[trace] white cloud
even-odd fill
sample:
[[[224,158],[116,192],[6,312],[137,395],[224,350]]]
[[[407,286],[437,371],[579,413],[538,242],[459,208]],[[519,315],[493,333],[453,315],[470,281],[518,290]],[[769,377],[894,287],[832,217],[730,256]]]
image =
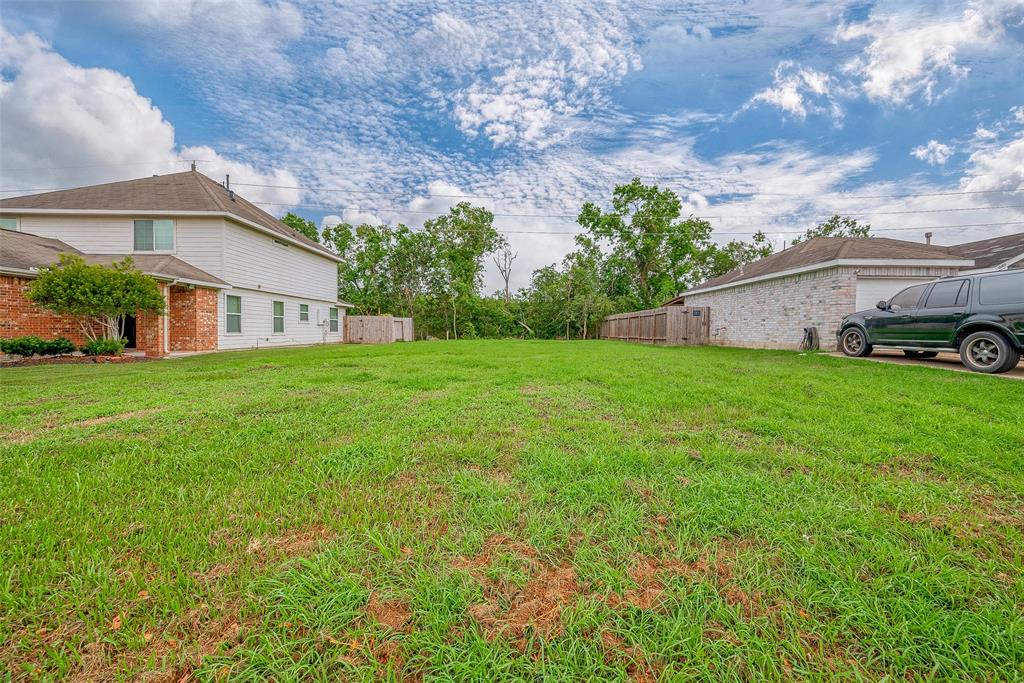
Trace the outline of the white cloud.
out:
[[[998,0],[994,2],[972,2],[959,17],[951,18],[922,19],[917,12],[872,15],[866,22],[841,26],[835,34],[838,41],[868,41],[863,53],[845,64],[844,71],[859,79],[862,90],[870,99],[896,104],[905,103],[920,92],[929,103],[941,96],[940,85],[944,77],[956,80],[966,77],[970,69],[957,61],[958,52],[967,49],[982,49],[993,46],[1004,34],[1003,21],[1008,17],[1014,16],[1024,4],[1021,0]]]
[[[202,171],[218,179],[227,173],[258,184],[296,186],[299,180],[291,173],[279,170],[259,171],[252,165],[225,158],[209,146],[177,148],[174,129],[152,102],[138,93],[130,79],[115,71],[99,68],[86,68],[70,63],[34,34],[13,35],[0,27],[0,70],[7,76],[0,78],[0,106],[3,112],[3,133],[0,137],[0,182],[7,190],[66,187],[186,170],[188,160],[197,159]],[[247,188],[245,197],[286,204],[298,203],[300,193],[296,190]]]
[[[970,156],[967,170],[968,174],[960,181],[963,188],[970,191],[1015,190],[1024,187],[1024,136],[1020,136],[1002,145],[987,146],[975,152]]]
[[[944,165],[954,151],[947,145],[932,139],[927,144],[916,147],[911,150],[911,155],[918,159],[926,162],[931,165]]]
[[[757,92],[744,106],[744,110],[761,103],[774,106],[802,120],[806,118],[808,112],[821,113],[829,112],[836,123],[842,120],[842,110],[834,98],[838,88],[829,74],[799,65],[791,61],[783,61],[776,66],[773,75],[773,86]]]
[[[124,23],[133,30],[148,32],[177,57],[205,70],[221,72],[226,69],[245,69],[249,74],[278,76],[290,73],[291,66],[283,53],[284,46],[302,35],[305,24],[302,14],[294,5],[283,0],[133,0],[129,2],[99,3],[99,7],[108,13],[111,21]]]

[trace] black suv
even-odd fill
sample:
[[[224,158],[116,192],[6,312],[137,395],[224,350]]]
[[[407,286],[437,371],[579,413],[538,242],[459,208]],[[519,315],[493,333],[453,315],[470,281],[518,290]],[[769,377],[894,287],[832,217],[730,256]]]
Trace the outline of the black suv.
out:
[[[909,358],[933,358],[941,351],[958,352],[964,365],[970,370],[988,373],[1006,372],[1016,367],[1024,350],[1024,269],[943,278],[931,283],[907,287],[887,301],[878,302],[877,309],[857,312],[843,319],[837,332],[839,348],[848,356],[867,356],[877,347],[902,349]]]

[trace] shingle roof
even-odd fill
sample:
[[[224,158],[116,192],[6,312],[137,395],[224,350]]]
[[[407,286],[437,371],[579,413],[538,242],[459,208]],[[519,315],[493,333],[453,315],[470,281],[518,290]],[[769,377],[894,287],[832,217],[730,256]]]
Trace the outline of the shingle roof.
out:
[[[957,245],[949,248],[952,253],[975,260],[975,265],[971,268],[993,268],[1017,256],[1024,255],[1024,232]]]
[[[0,268],[18,271],[31,271],[51,264],[57,261],[61,253],[79,254],[89,263],[107,265],[125,259],[127,254],[85,254],[59,240],[42,237],[28,233],[0,230]],[[171,255],[132,254],[132,258],[136,268],[144,273],[164,279],[180,279],[225,286],[230,284]]]
[[[757,261],[742,266],[690,289],[691,292],[761,277],[785,271],[840,259],[858,260],[897,259],[920,260],[966,260],[962,256],[951,254],[947,247],[885,238],[816,237]]]
[[[11,211],[22,209],[71,211],[76,210],[144,211],[189,212],[229,213],[285,236],[336,259],[336,255],[327,248],[297,231],[236,193],[232,196],[223,186],[197,171],[187,171],[177,173],[36,194],[0,199],[0,209]]]

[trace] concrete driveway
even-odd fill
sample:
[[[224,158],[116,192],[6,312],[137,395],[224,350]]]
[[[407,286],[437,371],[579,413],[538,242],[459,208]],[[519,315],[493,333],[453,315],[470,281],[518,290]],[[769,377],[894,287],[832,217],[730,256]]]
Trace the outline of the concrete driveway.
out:
[[[865,358],[850,358],[850,360],[862,360],[886,363],[905,364],[932,367],[961,372],[971,372],[964,367],[960,361],[959,355],[951,353],[940,353],[935,359],[921,360],[915,360],[906,358],[902,351],[894,350],[879,349],[874,351],[872,355]],[[1024,380],[1024,361],[1013,370],[1009,372],[991,376],[1011,379]],[[836,352],[829,355],[847,358],[842,352]]]

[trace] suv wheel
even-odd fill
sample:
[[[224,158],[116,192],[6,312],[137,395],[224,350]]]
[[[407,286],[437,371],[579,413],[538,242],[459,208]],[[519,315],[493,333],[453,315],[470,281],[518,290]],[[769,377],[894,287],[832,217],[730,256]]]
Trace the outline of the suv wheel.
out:
[[[904,350],[905,356],[910,359],[929,359],[934,358],[938,356],[938,352],[924,351],[908,350]]]
[[[1020,353],[1010,345],[1003,335],[989,331],[981,331],[969,335],[962,343],[960,349],[961,360],[966,367],[972,371],[992,374],[1006,372],[1015,367],[1020,359]]]
[[[864,332],[859,327],[850,327],[843,332],[840,339],[840,348],[845,355],[853,357],[861,357],[869,355],[872,351],[872,346],[868,343]]]

